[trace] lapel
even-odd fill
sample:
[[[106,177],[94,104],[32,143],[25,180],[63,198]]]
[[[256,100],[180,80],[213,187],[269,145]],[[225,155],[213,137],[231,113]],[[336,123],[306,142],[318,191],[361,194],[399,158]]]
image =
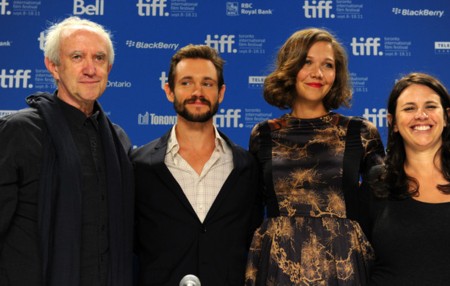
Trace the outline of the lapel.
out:
[[[167,148],[167,143],[170,136],[171,129],[168,132],[158,139],[158,141],[155,146],[151,151],[150,156],[149,155],[151,161],[150,164],[154,165],[155,171],[160,178],[163,183],[167,186],[167,190],[174,193],[174,194],[190,214],[198,220],[198,217],[180,186],[167,167],[164,162]]]
[[[206,224],[214,215],[221,207],[226,201],[227,197],[232,193],[230,192],[236,191],[238,181],[242,172],[241,172],[245,163],[243,159],[240,154],[239,149],[226,135],[219,131],[220,135],[226,142],[230,147],[232,151],[233,157],[233,169],[223,185],[216,198],[205,218],[204,223]],[[228,203],[233,203],[232,201]]]

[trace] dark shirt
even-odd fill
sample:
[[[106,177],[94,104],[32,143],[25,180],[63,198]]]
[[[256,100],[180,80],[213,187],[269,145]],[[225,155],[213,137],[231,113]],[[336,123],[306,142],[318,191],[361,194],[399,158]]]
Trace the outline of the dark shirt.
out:
[[[44,122],[35,110],[27,109],[0,120],[0,256],[0,285],[19,285],[13,280],[23,275],[29,276],[34,285],[40,285],[35,282],[40,280],[41,274],[37,211],[38,192],[42,155],[42,139],[45,133]],[[99,136],[97,119],[98,111],[88,118],[79,110],[59,100],[58,101],[68,122],[82,165],[82,213],[81,254],[81,285],[106,285],[109,243],[108,236],[108,207],[107,209],[105,166],[101,141]]]
[[[370,285],[391,286],[439,286],[450,285],[450,226],[450,203],[424,203],[410,198],[399,201],[388,201],[381,203],[379,213],[373,229],[373,246],[377,257],[373,268],[371,281]]]

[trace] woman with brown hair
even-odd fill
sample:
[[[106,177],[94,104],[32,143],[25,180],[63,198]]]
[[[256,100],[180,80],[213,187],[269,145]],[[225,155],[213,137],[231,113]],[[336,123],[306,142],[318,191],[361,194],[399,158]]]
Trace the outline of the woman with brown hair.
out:
[[[246,285],[366,285],[373,254],[372,249],[358,222],[363,217],[360,209],[367,173],[371,167],[382,162],[384,150],[379,134],[374,125],[362,118],[345,116],[331,111],[342,106],[349,106],[352,95],[345,50],[330,32],[323,29],[312,28],[298,31],[291,36],[279,50],[275,70],[266,78],[264,86],[264,97],[268,103],[281,109],[291,109],[289,114],[257,124],[252,131],[249,150],[258,158],[264,180],[263,192],[268,216],[254,235],[247,264]],[[360,176],[363,180],[360,188]]]

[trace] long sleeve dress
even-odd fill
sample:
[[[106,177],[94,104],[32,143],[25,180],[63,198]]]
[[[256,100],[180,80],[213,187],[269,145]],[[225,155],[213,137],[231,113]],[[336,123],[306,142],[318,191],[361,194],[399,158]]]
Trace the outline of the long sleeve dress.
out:
[[[257,156],[264,178],[264,194],[268,216],[255,232],[249,253],[246,274],[246,285],[366,285],[374,253],[358,222],[346,218],[346,208],[342,187],[343,160],[347,127],[350,117],[331,112],[323,117],[311,119],[299,119],[287,114],[280,118],[264,122],[270,126],[269,136],[264,136],[261,131],[262,122],[253,129],[250,141],[250,151]],[[362,180],[366,178],[371,167],[381,163],[384,156],[384,148],[376,127],[365,119],[359,119],[363,121],[360,132],[363,154],[359,168]],[[264,152],[269,147],[269,152]]]

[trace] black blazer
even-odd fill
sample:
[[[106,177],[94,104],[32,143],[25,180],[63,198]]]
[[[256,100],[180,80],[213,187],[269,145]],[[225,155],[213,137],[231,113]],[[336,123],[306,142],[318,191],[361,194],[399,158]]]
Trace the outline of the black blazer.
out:
[[[199,219],[181,188],[164,163],[170,131],[162,137],[135,150],[131,156],[135,169],[136,189],[136,240],[135,249],[139,259],[139,285],[179,285],[180,280],[187,274],[193,274],[200,278],[202,286],[244,285],[246,258],[252,235],[261,222],[263,214],[259,196],[258,168],[252,155],[229,140],[224,134],[220,133],[232,149],[234,168],[222,187],[203,223]]]

